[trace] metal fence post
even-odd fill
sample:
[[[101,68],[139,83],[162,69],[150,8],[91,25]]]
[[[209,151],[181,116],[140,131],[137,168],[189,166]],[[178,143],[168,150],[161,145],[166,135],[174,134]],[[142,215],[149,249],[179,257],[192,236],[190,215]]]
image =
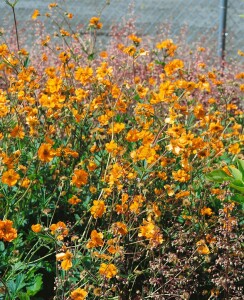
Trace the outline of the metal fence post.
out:
[[[222,61],[224,60],[225,56],[226,34],[227,35],[226,31],[227,17],[227,12],[228,0],[220,0],[220,14],[219,29],[219,33],[218,50],[218,54]]]

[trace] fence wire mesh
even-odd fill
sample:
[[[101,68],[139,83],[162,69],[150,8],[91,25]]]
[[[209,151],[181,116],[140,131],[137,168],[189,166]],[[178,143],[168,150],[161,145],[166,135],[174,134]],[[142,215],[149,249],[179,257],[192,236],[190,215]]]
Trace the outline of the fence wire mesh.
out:
[[[170,32],[171,38],[181,34],[181,29],[185,27],[185,40],[190,44],[201,40],[204,46],[211,47],[213,53],[217,55],[218,51],[218,36],[220,20],[220,0],[133,0],[135,1],[127,0],[75,0],[71,1],[57,0],[56,2],[61,5],[69,12],[74,13],[73,26],[81,24],[87,24],[90,18],[100,11],[106,2],[111,2],[104,10],[102,14],[102,19],[104,26],[100,33],[106,42],[110,29],[113,24],[118,24],[124,18],[128,17],[131,3],[133,3],[136,21],[136,26],[141,36],[154,36],[159,30],[161,24],[161,28],[170,26]],[[227,19],[226,50],[227,57],[235,57],[238,49],[244,50],[244,19],[239,16],[244,13],[244,0],[228,0]],[[16,13],[19,26],[27,30],[32,27],[31,18],[34,9],[38,9],[43,14],[48,11],[48,4],[52,1],[46,0],[35,1],[31,0],[19,0],[16,6]],[[5,0],[0,0],[0,27],[7,29],[13,27],[13,18],[10,7],[6,4]]]

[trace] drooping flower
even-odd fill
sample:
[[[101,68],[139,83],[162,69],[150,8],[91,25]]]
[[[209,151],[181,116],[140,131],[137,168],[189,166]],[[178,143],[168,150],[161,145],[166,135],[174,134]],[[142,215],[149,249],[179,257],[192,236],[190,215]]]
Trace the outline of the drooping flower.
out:
[[[56,259],[59,261],[62,261],[61,264],[62,269],[66,271],[70,269],[72,266],[72,260],[73,254],[68,250],[67,249],[66,253],[59,253],[56,255]]]

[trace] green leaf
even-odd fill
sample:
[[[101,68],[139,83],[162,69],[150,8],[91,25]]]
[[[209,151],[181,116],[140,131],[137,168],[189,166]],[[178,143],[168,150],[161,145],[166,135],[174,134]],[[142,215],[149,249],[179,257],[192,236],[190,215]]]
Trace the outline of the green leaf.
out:
[[[226,181],[231,181],[234,179],[228,175],[222,170],[215,170],[210,173],[206,174],[206,178],[211,181],[218,182],[220,183]]]
[[[230,166],[228,167],[232,174],[235,179],[238,180],[242,181],[242,173],[236,168]]]
[[[233,181],[230,185],[230,187],[231,187],[239,191],[244,194],[244,184],[243,186],[242,182],[240,182],[236,180],[237,181]]]
[[[96,54],[92,53],[88,55],[88,60],[92,60],[90,61],[94,60],[95,56],[95,55]]]
[[[0,252],[3,252],[5,250],[5,246],[3,242],[1,240],[0,243]]]
[[[244,205],[244,195],[237,193],[235,193],[232,198],[234,201],[241,203]]]
[[[29,66],[30,61],[29,57],[27,57],[24,62],[24,66],[25,68]]]
[[[166,64],[167,63],[157,60],[154,62],[159,65],[162,65],[164,67]]]
[[[27,287],[27,294],[30,296],[34,296],[37,292],[41,290],[43,282],[42,277],[42,275],[37,275],[34,277],[34,281],[32,285]]]
[[[28,296],[26,293],[22,293],[22,292],[18,294],[18,299],[21,300],[30,300],[29,294]]]
[[[238,168],[242,174],[242,178],[244,178],[244,160],[238,159],[237,160],[237,164]]]

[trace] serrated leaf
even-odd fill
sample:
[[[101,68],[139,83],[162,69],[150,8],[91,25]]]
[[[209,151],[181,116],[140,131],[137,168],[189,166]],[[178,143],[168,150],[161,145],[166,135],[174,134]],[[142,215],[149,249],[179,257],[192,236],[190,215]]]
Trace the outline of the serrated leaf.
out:
[[[228,175],[222,170],[215,170],[211,172],[207,174],[206,173],[206,178],[211,181],[217,182],[221,183],[225,181],[231,181],[234,179]]]

